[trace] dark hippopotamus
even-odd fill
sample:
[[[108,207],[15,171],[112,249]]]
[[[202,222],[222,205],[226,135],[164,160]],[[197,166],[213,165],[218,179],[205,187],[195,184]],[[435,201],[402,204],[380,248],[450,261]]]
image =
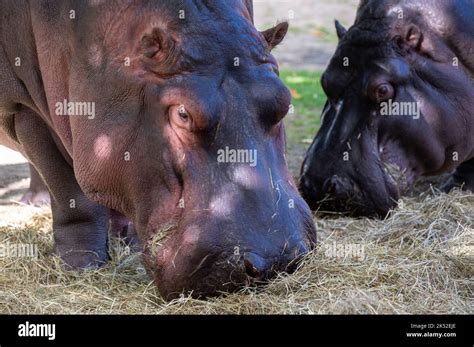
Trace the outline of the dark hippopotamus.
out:
[[[456,170],[448,186],[458,185],[474,190],[474,112],[472,106],[474,98],[474,0],[439,1],[435,0],[401,0],[379,1],[361,1],[354,25],[347,31],[336,21],[336,27],[340,40],[336,51],[320,81],[328,98],[321,119],[321,127],[312,144],[303,163],[299,187],[312,208],[350,212],[356,215],[383,216],[396,205],[400,196],[408,191],[417,178],[424,175],[436,175]]]
[[[212,1],[196,0],[168,1],[49,1],[5,0],[1,2],[0,43],[0,136],[2,143],[21,152],[36,169],[51,195],[55,251],[70,268],[86,268],[107,262],[107,233],[110,211],[123,222],[124,215],[131,220],[144,249],[144,262],[163,296],[171,299],[184,291],[203,297],[265,280],[279,271],[291,271],[299,258],[314,245],[315,231],[310,210],[298,193],[284,160],[284,131],[282,121],[289,108],[290,94],[279,78],[277,64],[270,52],[285,36],[289,24],[283,23],[259,33],[253,25],[251,1],[233,0]]]

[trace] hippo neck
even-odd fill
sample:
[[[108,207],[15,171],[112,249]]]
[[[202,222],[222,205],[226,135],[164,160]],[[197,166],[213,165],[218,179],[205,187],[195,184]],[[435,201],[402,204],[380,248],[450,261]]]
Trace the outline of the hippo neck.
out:
[[[70,117],[63,114],[58,114],[57,109],[58,104],[66,105],[71,101],[81,101],[70,99],[70,93],[74,87],[74,81],[78,78],[71,75],[73,61],[75,60],[74,47],[76,39],[75,32],[83,28],[83,24],[91,19],[86,14],[87,3],[78,3],[70,0],[61,2],[51,1],[41,2],[30,0],[33,33],[36,42],[38,67],[41,73],[42,81],[46,99],[45,111],[41,116],[52,124],[52,128],[68,155],[72,158],[72,137]],[[87,42],[83,42],[84,50],[88,49]],[[54,67],[50,63],[54,61]]]
[[[2,45],[3,50],[11,64],[12,88],[15,94],[12,99],[34,111],[45,123],[51,131],[52,136],[66,160],[70,161],[72,152],[71,145],[71,133],[68,117],[55,115],[55,105],[59,101],[68,98],[70,54],[69,44],[72,25],[67,13],[69,8],[75,8],[64,1],[28,1],[5,0],[1,7],[7,14],[0,24],[0,32],[3,36]],[[14,88],[15,84],[20,87]]]

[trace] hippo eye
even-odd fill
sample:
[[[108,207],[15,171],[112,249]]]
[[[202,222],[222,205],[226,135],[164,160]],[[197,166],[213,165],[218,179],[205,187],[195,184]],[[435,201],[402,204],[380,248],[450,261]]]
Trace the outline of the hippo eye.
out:
[[[380,103],[388,100],[393,98],[394,94],[394,90],[390,83],[383,83],[381,84],[380,84],[375,88],[375,92],[373,94],[373,98],[375,102]]]
[[[178,114],[182,122],[187,123],[189,120],[189,115],[184,108],[182,106],[178,108]]]
[[[185,105],[175,105],[170,108],[169,113],[169,117],[171,124],[180,128],[184,128],[191,131],[192,119],[190,115],[184,106]]]

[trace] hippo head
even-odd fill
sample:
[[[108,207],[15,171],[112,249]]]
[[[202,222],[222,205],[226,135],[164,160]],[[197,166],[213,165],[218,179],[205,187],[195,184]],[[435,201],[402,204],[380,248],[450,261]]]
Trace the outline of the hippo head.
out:
[[[289,24],[282,23],[264,32],[258,32],[252,22],[251,11],[245,1],[216,1],[138,2],[124,10],[103,28],[105,39],[89,52],[79,53],[77,73],[86,74],[89,85],[75,87],[76,99],[95,100],[96,118],[72,120],[75,171],[81,187],[91,199],[119,211],[132,220],[144,247],[145,265],[164,297],[173,298],[183,292],[192,292],[192,296],[203,297],[267,280],[277,272],[293,270],[299,258],[310,250],[315,240],[315,231],[310,210],[298,193],[285,163],[285,138],[282,120],[289,108],[290,93],[278,77],[278,67],[270,52],[285,36]]]
[[[355,23],[347,32],[337,21],[336,28],[340,40],[336,51],[322,77],[321,82],[328,99],[321,117],[321,127],[312,144],[303,163],[300,187],[304,197],[313,209],[332,210],[360,215],[384,215],[397,204],[398,199],[420,175],[432,175],[451,170],[468,157],[472,147],[472,131],[468,124],[472,113],[467,106],[471,105],[474,92],[472,74],[474,62],[467,45],[466,28],[472,27],[467,16],[456,22],[453,17],[465,11],[453,2],[427,1],[362,1]]]

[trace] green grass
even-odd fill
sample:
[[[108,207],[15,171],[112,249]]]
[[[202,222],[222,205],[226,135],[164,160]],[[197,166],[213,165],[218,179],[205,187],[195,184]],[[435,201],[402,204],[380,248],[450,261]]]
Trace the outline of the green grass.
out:
[[[317,71],[313,72],[309,71],[298,71],[282,70],[280,76],[292,93],[293,99],[292,103],[294,107],[294,112],[289,114],[286,119],[286,128],[288,141],[288,145],[290,146],[307,142],[314,137],[319,127],[320,117],[326,98],[320,83],[321,72]]]
[[[338,38],[335,29],[312,24],[302,26],[298,26],[290,25],[289,32],[295,34],[307,34],[312,35],[316,39],[323,42],[332,43],[338,43]]]
[[[312,29],[312,34],[320,38],[322,41],[330,43],[337,43],[339,39],[338,40],[337,34],[334,28],[329,29],[325,27],[321,26],[314,26]]]

